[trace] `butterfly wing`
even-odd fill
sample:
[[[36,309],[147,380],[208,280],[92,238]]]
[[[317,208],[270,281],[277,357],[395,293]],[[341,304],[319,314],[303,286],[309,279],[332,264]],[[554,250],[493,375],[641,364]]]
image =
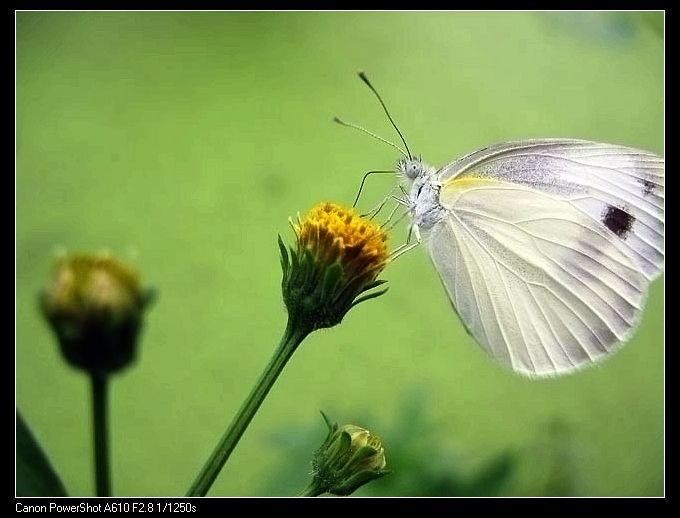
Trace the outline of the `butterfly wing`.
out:
[[[627,158],[610,158],[608,171],[616,164],[625,171],[608,180],[601,171],[596,182],[579,180],[580,166],[572,172],[572,159],[554,161],[554,157],[571,148],[583,156],[586,147],[603,146],[579,141],[534,141],[528,144],[503,144],[492,151],[484,150],[457,161],[440,172],[440,202],[447,209],[446,216],[424,235],[429,252],[452,302],[467,329],[489,354],[521,373],[537,376],[557,375],[596,362],[630,337],[637,323],[649,281],[662,268],[663,254],[652,262],[642,262],[638,254],[649,250],[630,246],[630,237],[635,236],[655,250],[663,250],[663,177],[655,166],[664,162],[648,153],[644,160],[652,163],[655,196],[660,196],[662,208],[650,209],[655,203],[645,201],[644,184],[638,180],[639,191],[635,196],[613,189],[605,198],[605,184],[626,183],[630,191],[632,182],[622,180],[634,166],[622,165]],[[594,210],[596,204],[618,207],[636,219],[619,222],[626,232],[617,232],[618,227]],[[643,240],[649,227],[634,226],[643,210],[649,217],[650,227],[656,221],[660,239],[651,243]],[[636,166],[637,176],[645,178],[644,168]]]
[[[501,143],[478,151],[455,161],[438,172],[438,180],[444,184],[456,180],[487,178],[523,185],[568,202],[619,237],[617,244],[633,260],[648,279],[654,279],[663,269],[664,253],[664,160],[650,152],[626,147],[580,140],[544,139]]]

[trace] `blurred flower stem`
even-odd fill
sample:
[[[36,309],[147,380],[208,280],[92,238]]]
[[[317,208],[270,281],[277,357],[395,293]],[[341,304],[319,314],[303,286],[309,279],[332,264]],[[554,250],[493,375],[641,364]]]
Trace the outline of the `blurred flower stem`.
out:
[[[111,496],[110,470],[109,455],[108,426],[108,376],[94,373],[91,377],[92,389],[94,454],[95,462],[95,476],[97,496]]]
[[[336,326],[351,308],[362,302],[382,295],[387,289],[367,293],[384,282],[376,279],[389,260],[386,243],[387,235],[378,225],[353,213],[353,211],[331,203],[321,203],[313,208],[304,219],[292,225],[296,236],[296,247],[288,249],[279,237],[282,271],[282,295],[288,314],[286,330],[269,363],[188,491],[187,496],[205,496],[279,375],[301,342],[314,330]]]
[[[92,399],[92,417],[96,490],[98,496],[111,496],[108,423],[108,381],[111,375],[131,365],[136,357],[138,341],[144,313],[154,296],[154,290],[142,289],[136,272],[107,254],[75,254],[64,257],[57,261],[51,281],[41,293],[39,299],[42,312],[55,334],[63,357],[67,363],[80,370],[87,372],[91,379]]]

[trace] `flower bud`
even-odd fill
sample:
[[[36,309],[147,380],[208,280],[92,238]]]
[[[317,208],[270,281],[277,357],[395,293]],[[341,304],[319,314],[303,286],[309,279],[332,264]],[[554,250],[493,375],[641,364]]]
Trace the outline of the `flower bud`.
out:
[[[41,294],[40,300],[43,313],[56,335],[64,358],[72,365],[97,375],[103,375],[120,370],[131,363],[135,359],[137,339],[141,327],[143,311],[152,298],[150,292],[141,290],[137,274],[128,267],[106,255],[72,255],[56,262],[52,281]]]
[[[322,446],[315,452],[312,463],[313,471],[313,479],[307,494],[315,496],[326,492],[337,495],[344,496],[349,495],[365,484],[389,473],[385,468],[386,463],[384,450],[380,438],[363,428],[349,424],[339,427],[336,423],[332,425],[323,412],[322,414],[329,428],[328,436]]]

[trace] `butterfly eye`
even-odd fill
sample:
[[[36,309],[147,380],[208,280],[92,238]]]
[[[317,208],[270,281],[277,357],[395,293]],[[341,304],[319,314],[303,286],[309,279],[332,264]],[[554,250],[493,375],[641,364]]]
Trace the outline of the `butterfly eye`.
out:
[[[420,168],[418,163],[416,162],[410,162],[406,164],[405,172],[406,176],[412,179],[414,179],[420,176]]]

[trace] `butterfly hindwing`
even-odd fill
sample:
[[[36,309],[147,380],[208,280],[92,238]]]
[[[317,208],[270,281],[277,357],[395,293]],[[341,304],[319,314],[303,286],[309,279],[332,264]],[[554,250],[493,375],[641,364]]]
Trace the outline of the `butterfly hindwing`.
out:
[[[620,237],[560,193],[535,188],[522,182],[471,173],[454,175],[441,187],[440,202],[447,210],[446,216],[424,234],[430,255],[452,302],[466,327],[487,352],[516,371],[529,375],[540,376],[559,374],[593,363],[610,352],[632,333],[643,305],[648,279],[620,242]]]

